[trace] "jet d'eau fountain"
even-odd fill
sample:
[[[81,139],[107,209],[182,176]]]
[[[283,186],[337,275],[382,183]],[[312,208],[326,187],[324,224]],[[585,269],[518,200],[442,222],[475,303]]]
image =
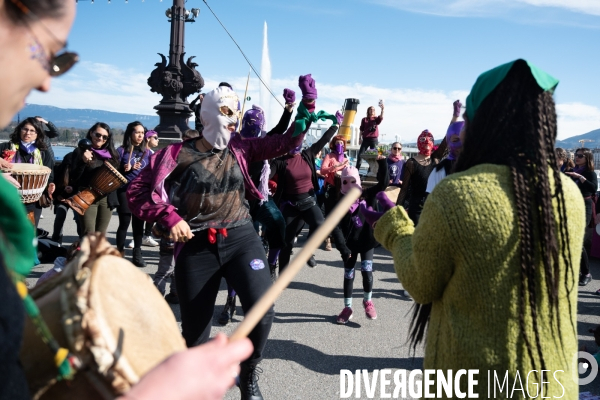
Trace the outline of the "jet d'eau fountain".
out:
[[[268,40],[267,38],[268,30],[266,21],[265,20],[263,31],[263,43],[261,65],[260,73],[265,85],[261,84],[260,87],[260,105],[263,109],[266,117],[264,130],[269,130],[272,118],[270,105],[271,101],[271,96],[266,86],[271,87],[271,64],[269,55]]]

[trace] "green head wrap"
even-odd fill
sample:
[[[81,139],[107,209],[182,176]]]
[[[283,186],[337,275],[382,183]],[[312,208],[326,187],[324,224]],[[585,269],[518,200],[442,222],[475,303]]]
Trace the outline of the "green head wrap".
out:
[[[295,125],[293,136],[294,137],[300,134],[305,131],[307,126],[309,122],[316,122],[319,120],[326,120],[328,119],[332,121],[334,125],[338,124],[336,116],[328,113],[324,111],[320,111],[316,113],[311,113],[307,110],[305,105],[301,102],[299,106],[298,106],[296,118],[294,123]]]
[[[524,60],[515,60],[515,61],[499,66],[482,74],[479,76],[466,100],[466,111],[468,119],[472,121],[477,110],[481,104],[494,89],[504,80],[508,73],[516,62],[521,61],[526,62],[530,69],[532,74],[540,88],[546,91],[553,91],[559,82],[558,80],[532,64]]]
[[[0,214],[0,256],[3,258],[5,267],[25,277],[31,270],[37,257],[35,230],[33,225],[28,219],[19,195],[17,191],[4,177],[0,177],[0,208],[2,211]]]

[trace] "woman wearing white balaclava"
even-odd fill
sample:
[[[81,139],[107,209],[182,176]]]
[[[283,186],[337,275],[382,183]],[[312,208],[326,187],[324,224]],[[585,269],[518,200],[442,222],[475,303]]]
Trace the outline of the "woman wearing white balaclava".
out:
[[[239,296],[244,312],[248,311],[272,284],[264,249],[252,225],[245,196],[246,189],[260,197],[248,174],[248,163],[281,156],[302,142],[304,130],[294,130],[295,124],[283,135],[277,135],[261,139],[244,139],[232,134],[238,122],[239,104],[237,95],[229,87],[220,87],[204,95],[201,116],[204,129],[200,137],[166,147],[152,157],[150,164],[130,186],[128,196],[130,208],[143,220],[159,223],[169,229],[175,244],[175,275],[181,310],[183,336],[188,346],[195,346],[209,340],[214,305],[222,276],[226,279]],[[257,384],[258,377],[256,367],[260,361],[270,330],[274,314],[272,308],[249,335],[255,349],[250,358],[241,364],[240,385],[243,399],[263,399]]]

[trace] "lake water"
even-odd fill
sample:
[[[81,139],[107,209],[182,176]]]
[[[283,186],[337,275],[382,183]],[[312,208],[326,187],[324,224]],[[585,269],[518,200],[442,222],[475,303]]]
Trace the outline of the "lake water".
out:
[[[73,146],[64,146],[61,145],[57,146],[52,146],[53,152],[54,150],[55,161],[62,161],[64,157],[64,156],[73,151],[76,148]]]

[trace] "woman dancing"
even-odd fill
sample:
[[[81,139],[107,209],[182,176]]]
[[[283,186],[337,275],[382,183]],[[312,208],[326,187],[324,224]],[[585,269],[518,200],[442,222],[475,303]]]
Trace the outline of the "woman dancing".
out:
[[[545,396],[577,398],[578,384],[571,376],[577,376],[577,280],[585,224],[585,207],[578,187],[572,180],[559,172],[554,151],[557,128],[553,92],[558,80],[524,60],[517,60],[486,72],[478,78],[467,99],[464,146],[456,165],[456,172],[439,183],[428,197],[417,228],[402,207],[393,207],[376,222],[375,236],[393,255],[396,272],[403,285],[419,304],[433,303],[429,314],[417,314],[411,329],[411,339],[414,347],[427,336],[423,368],[440,370],[479,369],[479,384],[473,388],[482,397],[487,398],[491,370],[507,373],[509,383],[527,375],[528,389],[534,390],[543,386]],[[459,388],[466,391],[467,381],[462,380]],[[511,398],[501,393],[497,398]]]
[[[283,135],[276,135],[261,139],[243,139],[238,135],[232,135],[238,122],[238,96],[229,87],[219,87],[205,95],[201,112],[204,129],[201,137],[169,146],[159,151],[150,159],[150,163],[130,185],[127,194],[130,208],[140,219],[159,223],[169,229],[176,244],[175,253],[176,260],[175,275],[181,310],[183,336],[190,347],[206,342],[209,338],[214,306],[222,276],[233,287],[240,299],[244,313],[248,311],[270,286],[271,281],[264,249],[252,225],[245,196],[245,186],[254,187],[248,173],[248,163],[280,156],[301,143],[304,133],[309,126],[298,121]],[[272,307],[249,335],[254,347],[251,357],[241,364],[240,385],[243,399],[263,399],[258,386],[257,366],[261,359],[271,326],[274,313]],[[300,86],[304,93],[316,84],[308,74],[300,78]],[[308,114],[314,110],[314,100],[305,100],[298,108]]]

